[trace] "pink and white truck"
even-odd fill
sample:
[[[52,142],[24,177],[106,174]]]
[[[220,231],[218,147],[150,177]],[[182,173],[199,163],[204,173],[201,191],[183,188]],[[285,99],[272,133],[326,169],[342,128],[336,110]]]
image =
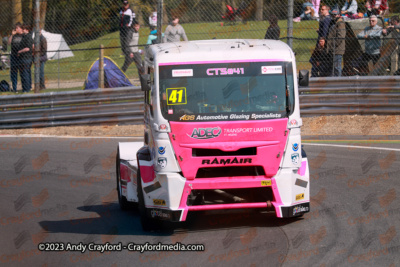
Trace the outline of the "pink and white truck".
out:
[[[209,40],[158,44],[147,47],[141,79],[142,89],[145,93],[144,126],[144,143],[134,142],[121,142],[118,147],[117,162],[117,188],[120,207],[128,210],[135,202],[139,209],[143,229],[147,231],[157,227],[159,220],[185,221],[189,212],[210,210],[235,209],[268,209],[275,212],[277,217],[296,217],[310,211],[310,182],[307,158],[301,144],[301,130],[302,122],[300,115],[298,85],[308,85],[308,71],[300,71],[297,78],[294,53],[284,42],[272,40],[256,40],[239,39],[235,40]]]

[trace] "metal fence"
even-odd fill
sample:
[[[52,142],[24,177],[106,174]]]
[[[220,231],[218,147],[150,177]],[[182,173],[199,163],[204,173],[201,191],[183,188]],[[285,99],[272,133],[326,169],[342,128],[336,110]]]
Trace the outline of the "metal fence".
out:
[[[317,46],[319,23],[323,18],[319,15],[323,2],[333,9],[337,6],[341,11],[346,0],[329,0],[325,1],[313,0],[243,0],[128,0],[135,15],[135,19],[141,24],[139,44],[140,50],[145,46],[151,33],[150,24],[152,14],[157,9],[157,16],[163,33],[174,15],[179,18],[189,40],[221,38],[266,38],[278,38],[291,46],[296,54],[298,69],[313,69],[314,75],[332,75],[333,62],[332,58],[338,53],[338,48],[325,55],[323,49],[317,49],[317,55],[312,56]],[[2,9],[11,12],[0,12],[0,36],[9,37],[16,22],[23,22],[34,27],[38,25],[47,32],[48,54],[49,60],[45,63],[44,72],[47,88],[82,88],[90,68],[99,57],[99,46],[104,45],[104,55],[110,57],[120,68],[126,59],[121,50],[120,33],[121,18],[120,11],[123,5],[121,0],[81,0],[39,1],[5,0],[1,3]],[[398,35],[380,36],[380,56],[377,64],[359,64],[364,61],[365,41],[356,37],[369,23],[368,18],[357,19],[367,13],[364,0],[358,0],[357,14],[343,17],[345,21],[345,53],[343,57],[343,76],[362,75],[393,75],[398,68]],[[388,12],[384,11],[378,19],[378,25],[388,27],[391,21],[386,20],[400,10],[400,0],[391,0]],[[7,56],[2,55],[3,68],[0,72],[0,80],[10,81],[10,71],[7,67]],[[138,85],[136,68],[133,63],[125,73],[134,85]],[[342,41],[340,36],[327,36],[327,43],[336,44]],[[36,81],[39,70],[35,65],[32,69],[32,81]],[[326,73],[322,74],[321,67],[328,69]],[[10,45],[6,51],[10,53]]]
[[[45,93],[29,95],[4,96],[0,98],[0,129],[21,128],[30,128],[54,126],[79,125],[97,125],[102,124],[106,125],[113,124],[138,124],[143,123],[143,93],[139,87],[127,87],[125,88],[103,89],[94,90],[59,92]]]
[[[77,125],[94,125],[139,124],[143,123],[143,93],[139,87],[126,87],[128,88],[108,89],[86,91],[60,92],[29,95],[7,96],[0,98],[0,129],[58,126]],[[326,77],[322,78],[311,78],[309,87],[299,87],[301,116],[340,115],[354,114],[365,115],[373,114],[386,115],[400,114],[400,77],[345,77],[341,78]]]

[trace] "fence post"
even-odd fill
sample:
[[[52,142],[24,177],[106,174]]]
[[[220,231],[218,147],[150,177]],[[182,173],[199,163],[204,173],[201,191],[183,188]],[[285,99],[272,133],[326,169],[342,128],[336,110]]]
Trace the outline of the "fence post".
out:
[[[162,43],[162,30],[163,12],[163,0],[158,0],[157,7],[157,43]]]
[[[293,49],[293,14],[294,0],[288,0],[288,13],[287,30],[287,43],[290,48]]]
[[[98,87],[100,88],[104,88],[104,47],[101,43],[100,47],[99,56],[99,83]]]
[[[34,90],[35,94],[40,92],[40,59],[39,61],[40,55],[39,56],[40,48],[40,2],[41,1],[37,0],[35,2],[35,28],[34,49]]]

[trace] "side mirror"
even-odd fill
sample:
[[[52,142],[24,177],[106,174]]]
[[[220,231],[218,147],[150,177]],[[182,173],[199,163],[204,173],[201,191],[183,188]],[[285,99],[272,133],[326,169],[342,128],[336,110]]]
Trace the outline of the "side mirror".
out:
[[[307,70],[300,70],[299,73],[298,77],[299,79],[299,83],[298,81],[299,86],[308,86],[309,84],[309,71]]]
[[[142,91],[150,91],[151,89],[151,78],[150,74],[140,74],[140,78],[141,88]]]

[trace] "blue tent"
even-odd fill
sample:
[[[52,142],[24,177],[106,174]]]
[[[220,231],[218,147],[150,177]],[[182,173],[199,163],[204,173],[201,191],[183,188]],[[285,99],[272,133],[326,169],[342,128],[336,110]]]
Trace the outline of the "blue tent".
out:
[[[133,86],[129,80],[125,74],[117,65],[112,59],[108,57],[104,57],[104,88],[111,88],[120,87]],[[84,84],[84,90],[89,89],[97,89],[99,81],[99,59],[93,63],[88,72],[87,77]]]

